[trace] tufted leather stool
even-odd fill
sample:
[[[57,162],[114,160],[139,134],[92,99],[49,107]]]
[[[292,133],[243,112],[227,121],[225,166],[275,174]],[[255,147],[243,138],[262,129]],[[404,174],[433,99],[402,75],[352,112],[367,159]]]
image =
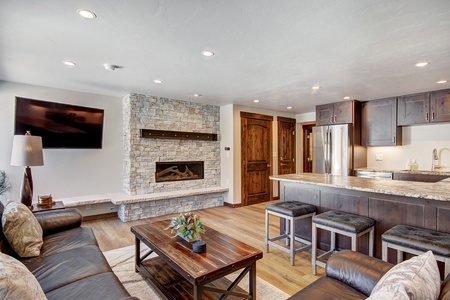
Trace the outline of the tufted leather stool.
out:
[[[312,222],[312,271],[313,275],[316,275],[316,266],[325,267],[325,263],[318,260],[318,259],[327,255],[335,251],[336,243],[336,234],[339,234],[351,237],[351,250],[357,251],[357,239],[363,235],[369,233],[369,256],[373,257],[374,241],[374,231],[375,221],[370,218],[339,211],[328,211],[313,217]],[[317,256],[317,228],[321,229],[331,231],[331,245],[330,250],[319,256]]]
[[[397,263],[402,262],[403,260],[403,252],[419,255],[430,250],[432,251],[437,261],[441,261],[445,263],[444,272],[444,279],[450,271],[450,234],[422,228],[405,225],[396,225],[382,234],[382,260],[387,262],[388,247],[397,250]]]
[[[316,213],[316,207],[312,205],[307,204],[296,201],[282,201],[280,202],[266,205],[266,221],[265,242],[266,252],[269,252],[269,245],[273,246],[281,250],[290,254],[290,262],[293,267],[294,264],[295,254],[301,251],[308,250],[311,246],[311,242],[298,237],[295,234],[295,221],[309,217],[313,217]],[[271,214],[285,219],[286,223],[286,233],[269,239],[269,215]],[[283,246],[274,242],[278,240],[286,238],[286,244],[289,248]],[[306,245],[306,246],[295,249],[295,240]]]

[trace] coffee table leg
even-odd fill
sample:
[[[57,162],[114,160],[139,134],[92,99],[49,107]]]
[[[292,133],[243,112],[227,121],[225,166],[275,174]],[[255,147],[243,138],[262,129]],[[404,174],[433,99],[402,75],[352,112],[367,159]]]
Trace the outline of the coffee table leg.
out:
[[[135,272],[137,272],[139,271],[137,266],[140,264],[140,241],[136,236],[135,238]]]
[[[251,265],[249,273],[249,294],[254,297],[251,299],[256,300],[256,262],[255,262]]]
[[[201,300],[202,298],[202,286],[196,285],[194,285],[194,300]]]

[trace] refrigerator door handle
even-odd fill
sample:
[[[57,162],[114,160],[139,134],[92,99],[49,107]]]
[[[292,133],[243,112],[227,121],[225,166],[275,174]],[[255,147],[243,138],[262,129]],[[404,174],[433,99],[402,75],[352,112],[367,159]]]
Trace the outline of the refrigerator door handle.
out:
[[[326,134],[326,149],[325,168],[325,173],[330,173],[331,165],[331,159],[330,161],[331,155],[331,149],[330,145],[331,141],[331,130],[328,128],[327,127]]]
[[[331,174],[332,168],[332,135],[332,131],[333,130],[329,129],[328,136],[328,169],[327,173]]]

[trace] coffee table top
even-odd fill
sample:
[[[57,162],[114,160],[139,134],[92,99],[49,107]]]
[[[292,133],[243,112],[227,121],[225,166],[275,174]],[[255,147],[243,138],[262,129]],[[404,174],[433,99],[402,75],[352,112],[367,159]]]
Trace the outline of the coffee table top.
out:
[[[197,284],[203,283],[238,270],[249,265],[259,259],[263,256],[262,251],[248,245],[204,225],[206,231],[202,236],[202,240],[206,242],[207,246],[206,252],[202,253],[194,253],[191,249],[191,244],[179,237],[172,238],[170,234],[170,229],[164,230],[168,225],[170,221],[166,220],[143,225],[132,226],[131,230],[136,236],[140,240],[144,243],[173,268],[186,279]]]

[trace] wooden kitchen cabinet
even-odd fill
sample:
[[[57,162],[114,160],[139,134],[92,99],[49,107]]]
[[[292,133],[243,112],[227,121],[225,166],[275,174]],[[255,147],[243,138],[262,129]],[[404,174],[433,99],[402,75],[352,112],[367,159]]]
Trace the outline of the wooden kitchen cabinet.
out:
[[[359,113],[358,106],[360,106],[360,102],[355,100],[353,101],[344,101],[335,103],[320,105],[316,106],[316,126],[332,125],[337,124],[350,124],[355,122],[355,114]]]
[[[398,98],[398,123],[400,126],[405,125],[409,125],[440,122],[450,122],[450,90],[441,90],[432,92],[409,95],[402,96]]]
[[[393,146],[402,144],[402,128],[397,126],[397,98],[388,98],[370,101],[362,103],[361,142],[363,146]]]

